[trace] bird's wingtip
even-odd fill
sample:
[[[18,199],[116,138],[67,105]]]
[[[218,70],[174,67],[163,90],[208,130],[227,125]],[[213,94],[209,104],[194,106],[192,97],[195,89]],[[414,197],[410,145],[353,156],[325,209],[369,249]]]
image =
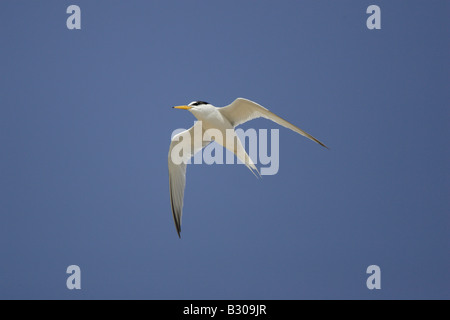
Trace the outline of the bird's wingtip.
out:
[[[313,139],[313,140],[323,147],[329,150],[330,148],[320,141],[314,138]]]

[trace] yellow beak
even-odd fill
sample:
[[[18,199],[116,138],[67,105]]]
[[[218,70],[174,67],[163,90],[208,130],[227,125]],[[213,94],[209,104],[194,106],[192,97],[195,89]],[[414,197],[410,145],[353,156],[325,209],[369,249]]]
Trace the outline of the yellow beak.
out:
[[[185,106],[175,106],[172,108],[181,109],[188,110],[192,108],[192,107],[184,105]]]

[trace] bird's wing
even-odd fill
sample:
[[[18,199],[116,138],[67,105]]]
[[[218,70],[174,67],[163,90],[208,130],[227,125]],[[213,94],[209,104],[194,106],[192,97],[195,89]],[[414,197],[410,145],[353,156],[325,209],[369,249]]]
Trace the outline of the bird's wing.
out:
[[[197,152],[211,142],[209,141],[202,141],[202,146],[194,146],[194,128],[200,122],[197,122],[193,127],[174,136],[171,142],[169,151],[168,160],[170,194],[170,196],[173,218],[179,238],[180,237],[183,202],[186,179],[186,165],[189,159]]]
[[[247,99],[242,98],[238,98],[229,105],[222,108],[218,109],[224,117],[228,119],[233,127],[237,126],[253,119],[262,117],[273,121],[280,125],[292,130],[316,142],[324,147],[329,148],[317,139],[312,136],[301,129],[271,112],[267,109],[256,103]]]

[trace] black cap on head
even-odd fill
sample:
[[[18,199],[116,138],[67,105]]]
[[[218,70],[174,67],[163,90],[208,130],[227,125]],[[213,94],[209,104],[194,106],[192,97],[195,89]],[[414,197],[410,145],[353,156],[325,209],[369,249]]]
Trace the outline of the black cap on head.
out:
[[[193,102],[192,102],[188,105],[191,106],[196,106],[205,104],[209,104],[208,102],[200,101],[195,101]]]

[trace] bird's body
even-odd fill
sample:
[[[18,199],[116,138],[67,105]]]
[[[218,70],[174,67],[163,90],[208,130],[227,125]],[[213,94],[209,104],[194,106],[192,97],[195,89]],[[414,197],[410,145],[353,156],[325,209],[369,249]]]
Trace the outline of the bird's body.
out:
[[[223,115],[220,111],[220,108],[215,107],[209,104],[203,106],[203,109],[197,110],[191,110],[192,114],[198,119],[196,120],[202,121],[202,125],[205,132],[210,129],[217,129],[223,132],[228,129],[233,129],[233,127],[229,121]]]
[[[256,103],[246,99],[238,98],[231,104],[225,107],[218,108],[208,103],[201,101],[195,101],[186,106],[179,106],[173,108],[189,110],[201,123],[197,122],[193,127],[174,136],[170,145],[168,161],[169,171],[170,196],[173,216],[178,235],[180,236],[181,228],[181,220],[185,185],[186,163],[195,153],[199,151],[213,140],[226,148],[235,154],[239,160],[245,164],[254,174],[259,173],[254,163],[246,152],[239,139],[234,131],[235,127],[250,120],[261,117],[269,119],[310,139],[325,147],[323,143],[302,130],[283,119]],[[222,134],[223,140],[215,139],[213,135],[209,137],[206,133],[213,130],[217,130]],[[185,152],[181,155],[177,154],[182,159],[175,159],[174,154],[174,148],[181,149],[180,146]],[[194,134],[202,134],[202,143],[196,146]],[[233,139],[233,144],[226,140]]]

